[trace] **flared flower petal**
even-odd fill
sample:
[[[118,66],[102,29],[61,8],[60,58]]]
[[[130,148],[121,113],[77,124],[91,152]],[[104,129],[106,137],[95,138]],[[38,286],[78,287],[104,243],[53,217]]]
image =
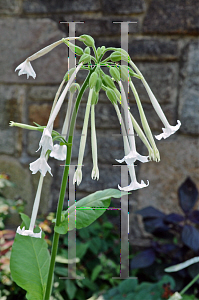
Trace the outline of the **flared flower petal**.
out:
[[[41,238],[42,233],[42,229],[40,227],[40,231],[39,233],[35,233],[31,230],[25,230],[25,228],[24,226],[21,230],[20,226],[18,227],[16,232],[21,235],[26,236],[34,237],[37,238]]]
[[[163,138],[165,139],[176,132],[180,127],[181,125],[181,123],[178,119],[177,121],[177,125],[173,126],[171,126],[171,125],[165,128],[162,128],[163,132],[163,133],[160,134],[155,136],[157,138],[155,139],[161,140]]]
[[[142,162],[143,163],[149,162],[150,159],[149,156],[143,156],[138,153],[135,151],[130,151],[130,153],[121,160],[117,160],[117,158],[116,161],[119,161],[117,162],[121,163],[125,161],[127,165],[131,165],[134,164],[135,161],[138,160]]]
[[[79,186],[82,180],[82,172],[81,167],[77,167],[77,171],[76,169],[73,179],[73,183],[74,185],[76,181],[78,186]]]
[[[47,171],[49,172],[51,176],[53,176],[51,172],[51,169],[46,160],[45,157],[42,156],[35,161],[31,163],[30,164],[30,169],[32,172],[32,174],[36,174],[39,170],[40,172],[43,176],[45,176]]]
[[[65,160],[66,158],[67,150],[67,146],[65,145],[61,145],[55,144],[53,147],[53,149],[51,153],[50,152],[50,157],[53,157],[58,160]]]
[[[51,134],[48,128],[46,127],[43,131],[43,133],[41,139],[39,143],[39,149],[37,151],[42,147],[42,149],[44,152],[45,154],[47,150],[51,150],[52,152],[53,148],[53,142]]]
[[[19,76],[23,74],[27,74],[27,78],[28,80],[29,76],[31,76],[35,79],[36,78],[36,74],[34,70],[31,65],[30,60],[29,62],[26,58],[26,60],[18,66],[15,70],[16,72],[16,70],[20,70],[18,74]]]
[[[92,173],[91,172],[91,177],[93,180],[97,180],[95,179],[99,180],[99,171],[98,166],[93,166]]]
[[[148,186],[149,185],[149,181],[147,179],[147,183],[146,185],[142,179],[141,182],[141,183],[136,182],[138,181],[132,181],[130,185],[125,187],[123,187],[123,188],[118,185],[118,188],[122,191],[128,191],[140,189]]]

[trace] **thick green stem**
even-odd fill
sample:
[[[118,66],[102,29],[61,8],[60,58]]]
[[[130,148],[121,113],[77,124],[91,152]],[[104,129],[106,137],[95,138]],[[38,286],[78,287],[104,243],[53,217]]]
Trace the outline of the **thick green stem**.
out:
[[[63,175],[62,180],[59,198],[56,217],[56,226],[59,226],[61,222],[61,215],[63,207],[64,202],[64,198],[66,190],[69,172],[70,160],[71,162],[72,148],[73,136],[76,118],[78,110],[81,100],[83,94],[88,84],[90,76],[95,69],[97,67],[94,67],[89,73],[80,90],[73,113],[70,126],[68,141],[69,145],[67,148],[67,153],[66,162]],[[55,260],[57,253],[58,246],[59,240],[59,234],[55,232],[54,231],[54,235],[52,245],[51,258],[48,276],[47,283],[44,300],[49,300],[51,295],[52,285],[53,276],[54,272]]]

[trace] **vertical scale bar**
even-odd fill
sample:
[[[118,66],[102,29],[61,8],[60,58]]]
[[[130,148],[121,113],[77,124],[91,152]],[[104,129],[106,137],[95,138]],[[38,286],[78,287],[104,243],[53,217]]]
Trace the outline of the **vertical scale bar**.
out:
[[[76,226],[73,230],[69,231],[68,232],[68,258],[69,262],[68,267],[68,279],[75,279],[76,277]],[[68,207],[69,207],[76,203],[75,198],[75,185],[73,185],[73,178],[75,171],[75,167],[74,165],[70,165],[69,172],[69,186],[68,184],[69,194]],[[70,224],[73,221],[69,213],[68,216],[68,226],[70,226]],[[76,221],[76,210],[75,212],[75,223]]]
[[[128,222],[128,195],[125,195],[121,197],[121,258],[120,256],[121,262],[121,278],[124,279],[129,277],[129,243]],[[128,52],[128,22],[122,22],[121,25],[121,48]],[[126,171],[127,167],[128,166],[121,166],[121,186],[123,187],[128,185],[128,171]],[[124,109],[121,108],[121,112],[123,120],[125,120],[126,133],[128,134],[128,119],[125,113],[124,114]],[[128,98],[128,83],[129,82],[125,81],[121,84],[123,84],[124,89],[127,100]],[[121,65],[128,65],[128,62],[121,60]]]
[[[120,259],[121,265],[121,271],[120,275],[121,279],[124,279],[129,277],[129,232],[128,207],[128,194],[121,197],[121,255]],[[121,186],[127,186],[128,184],[128,169],[126,165],[122,165],[121,168]]]
[[[76,229],[75,227],[72,231],[68,231],[68,258],[69,262],[68,267],[68,277],[61,278],[64,279],[75,279],[79,276],[76,275]],[[68,187],[69,193],[68,207],[72,206],[76,202],[75,197],[75,185],[73,185],[73,178],[75,171],[75,165],[70,165],[69,172],[69,183]],[[73,53],[69,48],[68,69],[75,68],[76,66],[76,60],[75,53]],[[75,27],[76,23],[85,23],[83,22],[59,22],[62,23],[68,23],[69,25],[69,37],[75,37]],[[72,221],[71,217],[68,214],[68,227]],[[69,42],[75,44],[75,40]],[[76,211],[75,213],[75,223],[76,221]]]
[[[121,197],[121,245],[120,262],[121,264],[120,277],[113,277],[116,279],[121,279],[132,278],[130,277],[129,276],[129,222],[128,195],[125,195]],[[121,48],[128,52],[128,29],[129,23],[137,23],[135,22],[112,22],[115,23],[121,23]],[[127,186],[128,184],[128,170],[127,166],[121,166],[121,186]],[[126,131],[128,134],[128,118],[126,118],[126,114],[124,112],[124,108],[123,110],[121,106],[121,112],[123,120],[125,120],[125,125]],[[126,81],[122,83],[125,91],[126,97],[128,100],[128,81],[127,83]],[[126,62],[122,60],[120,65],[128,65],[128,62]]]
[[[68,231],[68,260],[74,261],[74,262],[70,264],[69,262],[68,266],[68,278],[71,279],[75,279],[76,271],[76,265],[75,261],[76,255],[76,229],[75,227],[72,231]],[[75,167],[70,165],[69,172],[69,200],[68,207],[72,206],[75,202],[75,185],[72,184],[75,171]],[[77,65],[76,64],[75,53],[74,53],[69,49],[68,69],[73,68]],[[69,37],[74,37],[75,35],[75,23],[73,22],[69,22]],[[73,222],[69,214],[68,216],[68,226],[70,226],[70,222]],[[75,40],[70,42],[74,44],[75,44]],[[75,213],[75,219],[76,217],[76,211]]]

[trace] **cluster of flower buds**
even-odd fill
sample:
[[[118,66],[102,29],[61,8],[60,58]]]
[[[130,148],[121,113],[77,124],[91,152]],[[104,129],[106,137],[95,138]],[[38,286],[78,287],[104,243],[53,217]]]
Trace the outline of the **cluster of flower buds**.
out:
[[[42,131],[42,136],[39,145],[41,152],[40,158],[30,164],[30,169],[33,174],[40,172],[41,176],[45,176],[47,171],[52,175],[50,167],[47,162],[49,155],[59,160],[65,160],[67,155],[67,148],[72,145],[64,138],[70,130],[71,123],[77,113],[81,98],[86,89],[89,88],[89,92],[80,142],[78,161],[78,166],[74,176],[73,182],[79,185],[82,180],[82,167],[87,135],[88,124],[90,113],[91,115],[91,137],[93,168],[91,175],[92,179],[99,179],[99,174],[97,152],[97,141],[95,125],[95,107],[98,102],[100,89],[105,91],[107,98],[110,100],[114,107],[121,126],[124,145],[124,155],[123,159],[116,159],[120,163],[124,162],[127,164],[131,180],[130,186],[122,187],[118,186],[120,190],[127,191],[136,190],[148,186],[143,180],[139,183],[137,182],[134,165],[136,160],[146,163],[152,160],[157,162],[160,161],[160,155],[156,145],[150,128],[143,109],[142,104],[132,79],[141,80],[147,92],[153,106],[157,114],[164,125],[163,132],[155,137],[159,140],[163,138],[165,139],[178,130],[181,124],[178,119],[176,126],[171,126],[165,116],[157,100],[151,90],[145,79],[126,51],[120,48],[108,47],[103,46],[96,49],[94,40],[91,36],[85,35],[75,38],[64,38],[46,47],[28,58],[15,69],[19,71],[19,75],[26,74],[35,78],[36,74],[32,67],[30,62],[46,54],[60,44],[65,43],[79,58],[77,67],[69,70],[65,75],[56,94],[49,119],[46,126],[32,126],[11,122],[10,126],[17,126],[33,130],[38,130]],[[123,81],[127,81],[134,96],[139,112],[142,129],[134,118],[130,110],[123,85]],[[68,92],[70,93],[67,112],[61,135],[53,129],[53,124],[56,117],[59,112]],[[148,149],[148,156],[143,156],[138,153],[136,149],[135,137],[134,130]],[[78,84],[73,82],[78,72],[83,69],[89,71],[86,79],[81,87]],[[75,45],[68,40],[78,39],[86,46],[84,49]],[[109,75],[104,72],[104,67],[108,67]],[[104,55],[108,52],[112,53],[104,59]],[[120,64],[120,61],[124,61],[129,65]],[[121,108],[124,112],[124,115],[121,114]],[[59,144],[53,142],[58,140]],[[77,91],[77,97],[74,96]],[[75,109],[71,108],[75,105]]]

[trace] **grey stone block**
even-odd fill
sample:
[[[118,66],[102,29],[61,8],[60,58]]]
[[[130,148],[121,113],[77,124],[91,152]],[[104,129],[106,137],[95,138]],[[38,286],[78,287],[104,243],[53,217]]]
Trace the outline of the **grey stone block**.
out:
[[[148,59],[152,60],[152,59],[156,60],[169,59],[173,60],[178,58],[178,44],[176,40],[167,39],[155,38],[149,37],[151,38],[136,38],[133,37],[129,38],[129,54],[132,60],[136,59],[137,60]]]
[[[28,96],[28,100],[33,101],[53,101],[59,86],[33,86],[29,88]]]
[[[25,0],[23,3],[23,8],[24,12],[29,13],[56,13],[68,13],[72,12],[91,11],[96,11],[100,9],[100,2],[99,0],[95,1],[89,0],[82,1],[78,0],[74,0],[72,1],[68,0],[64,1],[60,0],[56,1],[56,2],[52,0],[48,1],[49,0],[37,0],[33,2],[33,1],[29,0]]]
[[[174,62],[166,62],[168,63],[163,62],[157,63],[153,62],[153,63],[144,62],[142,63],[136,63],[137,67],[139,68],[155,96],[160,104],[166,103],[172,103],[175,107],[177,95],[178,71],[178,63]],[[133,81],[138,93],[140,98],[142,102],[150,103],[149,97],[141,81],[141,80],[134,78]],[[132,94],[132,92],[129,93]]]
[[[68,50],[66,45],[60,45],[44,56],[32,62],[32,66],[37,75],[35,81],[31,76],[27,81],[27,76],[25,75],[18,76],[18,70],[15,74],[15,68],[30,56],[48,45],[57,41],[66,35],[59,31],[56,23],[49,19],[24,19],[10,18],[9,22],[5,19],[0,19],[1,35],[0,51],[1,55],[0,62],[1,66],[0,73],[0,78],[1,82],[16,82],[29,84],[32,83],[48,83],[59,84],[61,81],[67,70],[67,58]]]
[[[134,0],[125,0],[121,2],[122,1],[117,0],[109,1],[103,0],[102,3],[102,7],[104,14],[110,14],[108,13],[114,14],[112,13],[119,14],[127,14],[136,13],[140,13],[144,12],[145,8],[145,4],[144,1]]]
[[[17,140],[16,137],[16,130],[14,129],[8,128],[10,129],[4,129],[0,130],[0,153],[3,154],[8,154],[12,155],[15,154]]]
[[[32,156],[39,157],[40,155],[40,150],[39,152],[35,152],[38,150],[39,146],[39,142],[41,138],[41,132],[35,131],[29,131],[27,137],[28,135],[27,142],[27,151],[30,156]]]
[[[13,14],[11,15],[19,13],[21,6],[21,0],[4,0],[0,2],[0,14]]]
[[[170,0],[161,0],[157,1],[153,0],[150,4],[149,9],[144,19],[143,27],[143,31],[146,33],[158,32],[159,33],[181,33],[179,34],[188,33],[198,33],[199,26],[198,19],[199,11],[198,0],[188,0],[190,1],[178,0],[174,1]]]
[[[198,54],[199,48],[199,41],[197,40],[189,43],[184,50],[184,54],[182,58],[182,67],[180,71],[180,79],[181,84],[179,96],[179,118],[182,124],[181,129],[182,133],[194,134],[198,135],[199,133],[199,84],[198,86],[199,80],[199,58]]]
[[[88,19],[83,23],[85,24],[76,24],[76,36],[78,36],[82,34],[86,34],[90,35],[94,37],[100,37],[102,36],[104,37],[116,35],[118,36],[119,43],[121,39],[120,37],[121,35],[121,24],[119,23],[115,23],[110,19]],[[134,33],[138,32],[139,28],[139,24],[129,24],[129,33]],[[139,21],[137,18],[133,18],[132,17],[131,22],[135,22],[139,23]],[[129,21],[129,19],[125,18],[123,17],[121,21],[126,22],[124,21]],[[98,42],[98,38],[96,38],[96,45]],[[102,44],[98,46],[100,46],[104,45],[102,42]],[[110,47],[110,44],[109,46],[106,47]]]

